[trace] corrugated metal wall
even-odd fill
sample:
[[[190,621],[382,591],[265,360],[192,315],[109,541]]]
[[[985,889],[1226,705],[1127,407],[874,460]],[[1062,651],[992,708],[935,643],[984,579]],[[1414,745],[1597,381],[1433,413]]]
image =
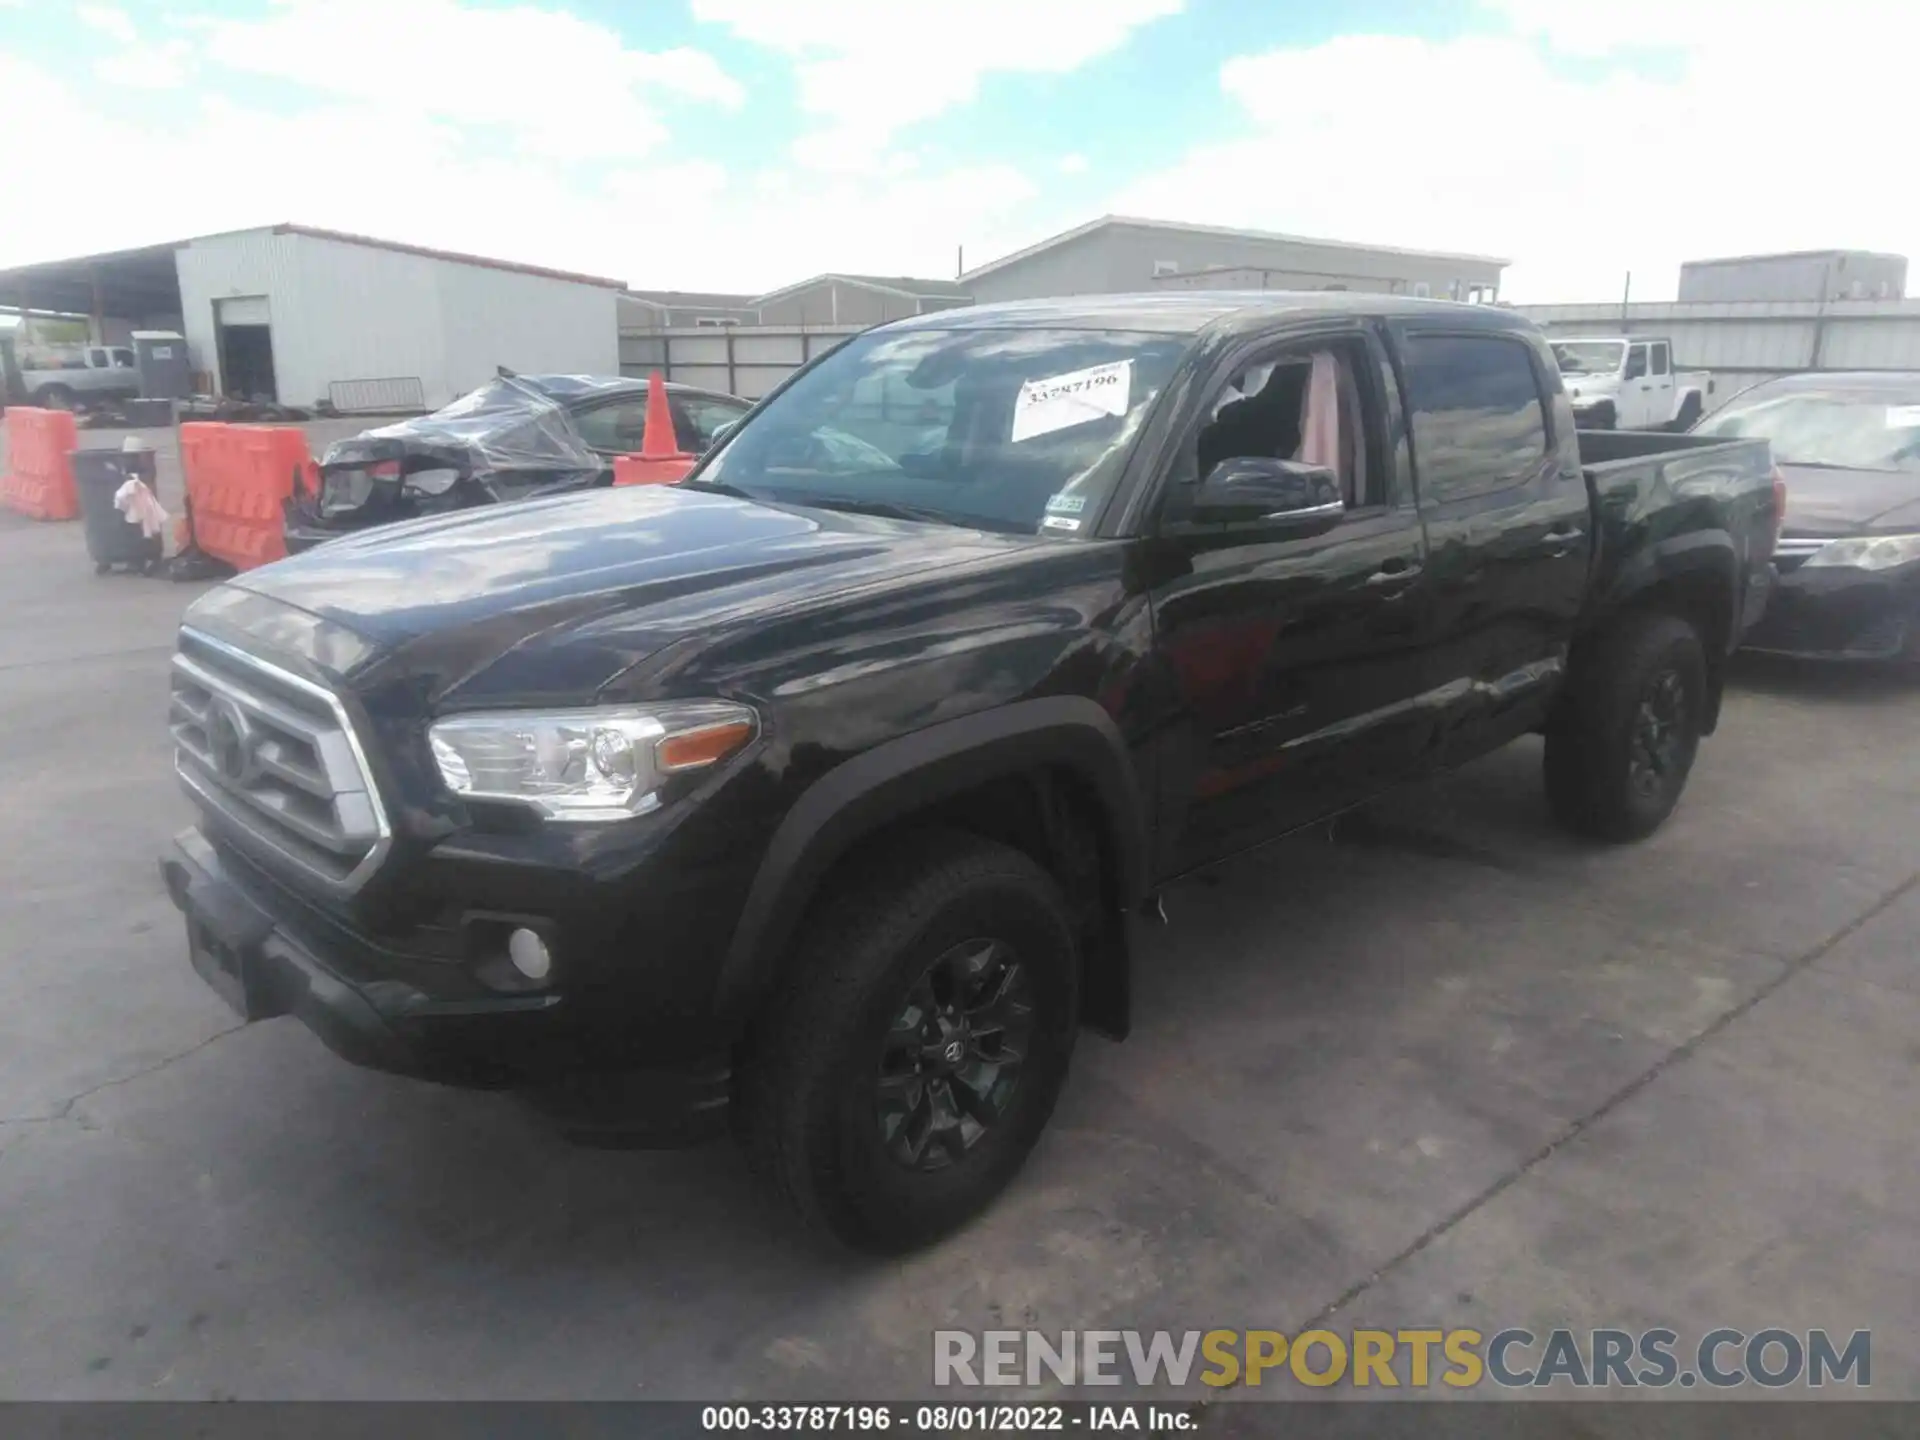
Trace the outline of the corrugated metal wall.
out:
[[[502,364],[527,372],[616,373],[620,361],[616,289],[299,234],[261,230],[194,241],[178,253],[185,329],[195,370],[216,370],[215,302],[245,296],[264,297],[269,311],[277,388],[282,403],[308,406],[326,398],[335,383],[416,380],[425,405],[437,408],[486,379]]]
[[[1200,270],[1237,269],[1297,276],[1299,288],[1318,289],[1341,281],[1354,290],[1388,290],[1397,286],[1410,294],[1416,282],[1426,284],[1431,294],[1443,297],[1476,284],[1497,291],[1503,267],[1476,261],[1300,241],[1226,235],[1115,224],[985,274],[961,277],[978,302],[1091,293],[1142,292],[1173,283],[1168,275],[1156,276],[1156,266],[1167,261],[1179,267],[1175,274]]]
[[[285,352],[290,366],[279,373],[283,402],[304,406],[327,396],[332,381],[419,379],[426,406],[438,407],[456,394],[447,384],[445,315],[437,282],[440,262],[420,256],[294,234],[296,288],[291,317],[277,306],[274,320],[276,359]],[[291,321],[297,326],[282,341],[282,330]]]
[[[430,404],[439,405],[490,378],[501,364],[523,373],[576,373],[609,376],[619,373],[618,290],[508,270],[434,261],[444,339],[443,399],[427,398]]]
[[[752,327],[706,327],[623,333],[619,338],[620,373],[639,377],[659,368],[669,380],[758,400],[802,364],[860,329],[856,326],[802,328],[790,326],[760,326]]]
[[[1713,371],[1716,383],[1710,409],[1751,385],[1775,375],[1819,370],[1920,369],[1920,298],[1880,301],[1669,303],[1583,305],[1520,306],[1515,308],[1554,335],[1663,335],[1672,339],[1676,368]]]
[[[1850,252],[1777,255],[1682,263],[1676,299],[1682,302],[1779,301],[1830,301],[1840,299],[1896,299],[1904,296],[1907,264],[1903,256],[1854,251]]]
[[[273,319],[273,343],[276,379],[283,396],[289,395],[287,368],[300,325],[295,316],[298,285],[292,236],[261,230],[195,240],[175,252],[182,302],[182,329],[188,341],[190,366],[210,387],[219,388],[215,301],[248,296],[266,296]]]

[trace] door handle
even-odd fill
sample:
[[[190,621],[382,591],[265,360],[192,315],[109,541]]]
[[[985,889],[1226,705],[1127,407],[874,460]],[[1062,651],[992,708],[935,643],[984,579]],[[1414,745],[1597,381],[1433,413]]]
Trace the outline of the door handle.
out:
[[[1571,554],[1573,544],[1584,536],[1584,529],[1574,526],[1547,531],[1541,538],[1538,549],[1544,550],[1550,559],[1561,559]]]
[[[1389,562],[1367,577],[1364,583],[1372,588],[1403,587],[1413,584],[1424,568],[1418,564]]]

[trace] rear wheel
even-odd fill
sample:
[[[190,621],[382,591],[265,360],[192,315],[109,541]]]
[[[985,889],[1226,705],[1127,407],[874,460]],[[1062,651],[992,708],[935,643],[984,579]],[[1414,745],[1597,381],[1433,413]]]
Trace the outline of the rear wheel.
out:
[[[846,877],[806,929],[790,975],[764,1011],[742,1082],[743,1117],[750,1159],[763,1181],[804,1223],[858,1249],[895,1253],[929,1243],[983,1210],[1012,1177],[1041,1133],[1064,1082],[1077,1025],[1077,961],[1069,910],[1050,876],[1019,851],[966,834],[932,831],[910,838]]]
[[[61,384],[48,384],[35,391],[34,402],[38,408],[57,410],[72,410],[75,406],[75,394],[69,387]]]
[[[1702,412],[1702,402],[1697,395],[1689,394],[1683,401],[1672,427],[1677,432],[1687,432],[1698,422]]]
[[[1617,843],[1645,837],[1661,825],[1679,802],[1698,748],[1706,701],[1706,664],[1699,636],[1690,623],[1675,615],[1651,612],[1624,617],[1595,641],[1547,729],[1544,767],[1548,802],[1557,820],[1574,832]]]

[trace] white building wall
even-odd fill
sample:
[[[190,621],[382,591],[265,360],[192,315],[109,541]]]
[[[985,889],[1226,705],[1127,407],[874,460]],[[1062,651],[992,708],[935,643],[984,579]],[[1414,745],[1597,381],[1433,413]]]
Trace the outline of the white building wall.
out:
[[[574,373],[614,376],[620,373],[618,289],[481,266],[432,261],[438,266],[439,312],[444,335],[443,400],[428,394],[428,404],[438,405],[490,378],[500,364],[523,373]]]
[[[445,386],[446,352],[444,319],[436,277],[442,263],[428,257],[294,234],[296,290],[291,300],[298,339],[282,344],[280,310],[274,312],[276,374],[282,403],[306,406],[327,398],[329,384],[336,381],[418,378],[430,409],[454,398]]]
[[[1430,295],[1442,299],[1476,285],[1497,290],[1503,266],[1474,258],[1277,238],[1120,224],[1079,236],[992,271],[962,276],[977,302],[1085,294],[1142,292],[1179,285],[1178,275],[1199,270],[1269,271],[1284,277],[1289,287],[1320,290],[1337,283],[1353,290],[1415,293],[1423,284]],[[1202,277],[1201,289],[1220,284]]]
[[[271,309],[276,380],[283,396],[291,397],[285,366],[296,352],[301,329],[297,303],[298,283],[295,269],[294,236],[258,230],[192,240],[175,253],[182,303],[182,330],[187,339],[191,369],[216,390],[220,388],[214,310],[216,300],[265,295]]]
[[[177,253],[185,326],[193,368],[210,376],[216,371],[215,301],[248,296],[264,296],[270,313],[276,384],[282,403],[306,406],[327,398],[332,382],[418,379],[425,405],[435,409],[490,377],[500,364],[526,372],[619,374],[617,289],[303,234],[260,230],[195,240]]]

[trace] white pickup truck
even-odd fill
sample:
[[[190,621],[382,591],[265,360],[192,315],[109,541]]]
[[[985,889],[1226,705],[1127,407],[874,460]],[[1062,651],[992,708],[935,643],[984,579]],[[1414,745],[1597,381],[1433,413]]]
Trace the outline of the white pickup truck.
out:
[[[88,345],[63,348],[57,358],[43,351],[32,351],[21,357],[21,388],[31,404],[45,408],[70,410],[115,399],[137,397],[141,387],[133,351],[125,347]]]
[[[1685,431],[1703,414],[1715,384],[1708,372],[1674,372],[1669,340],[1657,336],[1554,337],[1550,343],[1580,428]]]

